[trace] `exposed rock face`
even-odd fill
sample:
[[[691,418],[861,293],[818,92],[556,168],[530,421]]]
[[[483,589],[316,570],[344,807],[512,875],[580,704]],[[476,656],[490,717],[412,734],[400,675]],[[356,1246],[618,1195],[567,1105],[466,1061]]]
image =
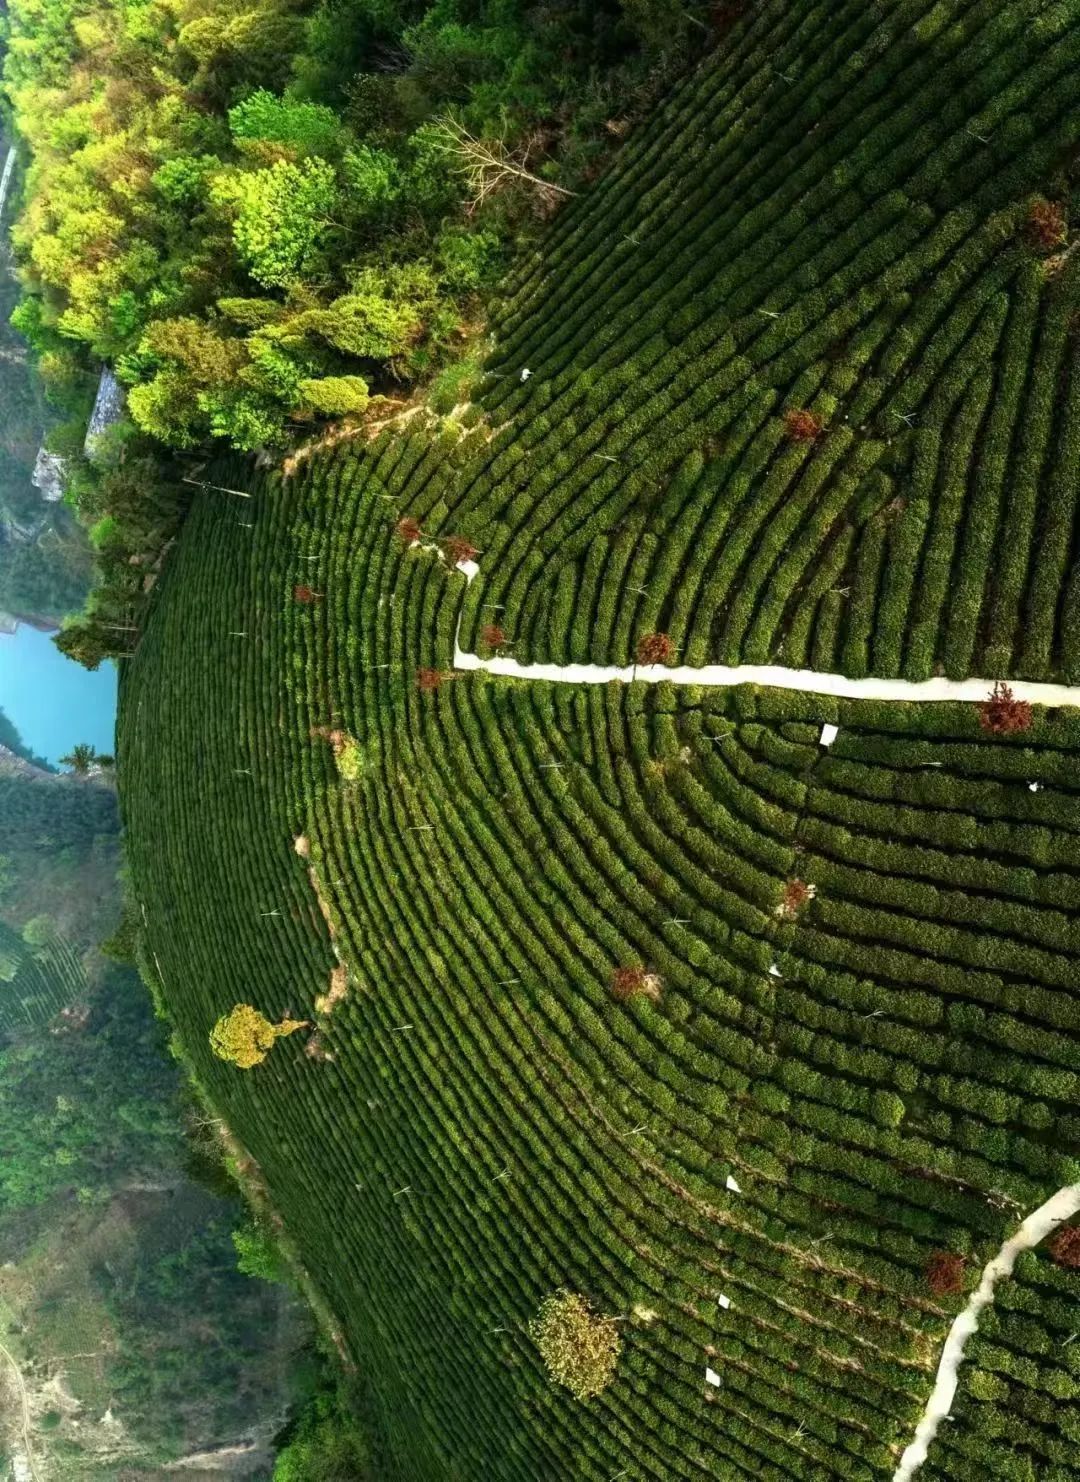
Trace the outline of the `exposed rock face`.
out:
[[[61,778],[62,774],[46,770],[16,753],[0,743],[0,774],[17,774],[35,780],[55,781]]]
[[[63,497],[63,476],[65,465],[65,459],[59,455],[47,452],[43,446],[39,450],[31,478],[33,485],[38,488],[46,501],[57,502]]]
[[[9,510],[0,509],[0,545],[23,543],[37,538],[41,531],[44,519],[40,516],[31,521],[17,519]]]
[[[86,457],[92,459],[99,439],[104,432],[122,417],[124,405],[124,392],[110,368],[103,367],[94,406],[89,421],[83,450]]]

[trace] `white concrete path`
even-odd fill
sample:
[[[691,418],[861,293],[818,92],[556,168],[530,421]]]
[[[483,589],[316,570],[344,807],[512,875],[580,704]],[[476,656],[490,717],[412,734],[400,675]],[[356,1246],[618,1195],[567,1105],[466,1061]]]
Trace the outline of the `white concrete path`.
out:
[[[750,684],[846,698],[922,702],[964,701],[977,703],[986,699],[997,681],[973,677],[960,681],[939,677],[916,681],[873,677],[855,678],[831,673],[773,665],[738,665],[670,666],[666,665],[526,664],[506,655],[484,659],[460,648],[460,615],[454,639],[454,669],[486,672],[506,677],[586,685],[636,682],[725,687]],[[1046,707],[1080,706],[1080,686],[1019,680],[1007,680],[1015,698]],[[476,561],[464,559],[456,564],[470,585],[481,569]]]
[[[690,666],[523,663],[509,656],[496,656],[486,659],[462,649],[456,632],[454,650],[454,669],[466,671],[481,671],[505,677],[582,685],[601,685],[616,681],[723,687],[749,684],[847,698],[918,702],[964,701],[977,703],[988,699],[996,681],[977,677],[959,681],[938,677],[918,682],[874,677],[856,678],[820,671],[793,669],[772,665],[718,665]],[[1017,680],[1007,681],[1015,698],[1048,707],[1080,706],[1080,686]]]
[[[872,677],[858,678],[818,671],[793,669],[772,665],[737,665],[673,666],[661,665],[525,664],[505,655],[485,659],[461,649],[455,640],[454,667],[461,670],[480,670],[507,677],[596,686],[614,681],[725,687],[750,684],[855,699],[874,699],[921,702],[965,701],[982,702],[992,692],[995,680],[975,678],[958,681],[937,677],[920,682]],[[1080,686],[1011,680],[1007,681],[1016,698],[1047,707],[1080,706]]]
[[[933,1389],[913,1440],[904,1452],[892,1482],[908,1482],[926,1459],[929,1447],[941,1423],[950,1413],[957,1387],[958,1371],[968,1339],[977,1330],[980,1314],[993,1300],[997,1281],[1011,1274],[1018,1256],[1037,1245],[1080,1210],[1080,1183],[1063,1188],[1027,1217],[984,1269],[980,1283],[951,1327],[942,1352]]]
[[[454,640],[454,668],[466,671],[482,671],[506,677],[578,684],[601,684],[636,681],[722,687],[752,684],[841,697],[926,702],[982,702],[994,688],[994,681],[976,678],[959,681],[938,677],[918,682],[870,677],[857,679],[835,674],[770,665],[667,666],[663,665],[525,664],[505,655],[484,659],[460,648],[460,616]],[[911,1444],[904,1451],[892,1482],[909,1482],[921,1466],[941,1423],[951,1412],[966,1342],[977,1329],[980,1313],[993,1302],[996,1283],[1011,1274],[1019,1254],[1038,1245],[1062,1223],[1080,1212],[1080,1184],[1064,1187],[1028,1216],[984,1269],[980,1283],[950,1329],[942,1353],[933,1388]],[[1014,697],[1044,706],[1080,706],[1080,686],[1009,680]],[[457,563],[470,583],[480,570],[474,560]]]
[[[16,157],[15,147],[11,146],[8,150],[4,163],[2,174],[0,178],[0,216],[2,214]]]

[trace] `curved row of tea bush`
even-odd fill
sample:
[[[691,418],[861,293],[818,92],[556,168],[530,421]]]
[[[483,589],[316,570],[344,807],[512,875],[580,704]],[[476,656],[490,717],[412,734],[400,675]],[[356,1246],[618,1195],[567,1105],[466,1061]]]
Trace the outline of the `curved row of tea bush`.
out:
[[[1076,1471],[1077,1411],[1075,1392],[1056,1361],[1059,1349],[1067,1353],[1077,1334],[1074,1278],[1058,1269],[1042,1251],[1023,1255],[1011,1283],[999,1288],[994,1307],[982,1317],[977,1335],[970,1342],[950,1425],[941,1427],[939,1449],[929,1460],[922,1475],[930,1482],[942,1482],[948,1478],[978,1479],[990,1475],[1014,1482],[1066,1482]]]
[[[73,1002],[86,987],[86,974],[79,956],[73,947],[51,928],[31,936],[29,940],[5,924],[0,922],[0,1033],[44,1024]]]
[[[888,1478],[921,1416],[947,1329],[984,1265],[1027,1211],[1079,1176],[1080,969],[1078,712],[1036,713],[1029,732],[991,736],[973,706],[912,706],[664,685],[580,689],[451,673],[454,641],[532,658],[626,662],[643,636],[666,633],[683,661],[768,659],[862,672],[1075,675],[1074,259],[1068,252],[1069,162],[1080,128],[1071,100],[1080,26],[1071,6],[963,0],[764,4],[733,25],[723,55],[694,74],[519,270],[478,401],[438,426],[421,420],[269,472],[225,466],[198,497],[123,683],[119,775],[147,963],[208,1093],[253,1153],[370,1389],[381,1475],[397,1479]],[[1018,1384],[981,1386],[994,1405],[933,1448],[941,1476],[970,1477],[991,1427],[1015,1426],[1013,1467],[1057,1465],[1068,1444],[1080,1345],[1057,1342],[1058,1311],[1039,1311],[1038,1385],[1060,1399],[1056,1426],[1026,1409],[1022,1333],[1004,1339]],[[617,1317],[623,1348],[612,1384],[588,1403],[549,1383],[528,1322],[560,1288]],[[244,1001],[271,1019],[312,1019],[248,1073],[211,1056],[210,1026]],[[471,550],[480,570],[469,586],[453,562]],[[1075,1292],[1076,1275],[1054,1267],[1054,1291]]]
[[[605,1477],[631,1463],[639,1476],[887,1477],[915,1426],[952,1313],[1022,1213],[1080,1174],[1074,1112],[1080,1058],[1075,853],[1080,804],[1070,776],[1080,717],[1040,713],[1027,736],[988,737],[973,706],[897,706],[764,692],[642,686],[581,689],[457,675],[424,693],[416,669],[445,671],[466,583],[443,559],[396,536],[391,459],[435,460],[416,444],[372,460],[353,449],[256,482],[252,501],[200,495],[149,629],[124,682],[121,789],[150,948],[181,1038],[224,1113],[252,1150],[373,1387],[391,1476]],[[565,1285],[623,1318],[624,1354],[613,1386],[586,1406],[549,1387],[525,1326],[545,1294]],[[212,1058],[207,1034],[236,1001],[319,1023],[313,1055],[293,1039],[248,1075]],[[660,978],[659,1000],[615,1001],[612,973],[638,963]],[[935,1295],[925,1273],[939,1252],[962,1258],[962,1289]],[[1051,1357],[1060,1394],[1080,1386],[1080,1353],[1070,1345]],[[794,921],[775,914],[789,880],[817,887]],[[338,953],[349,968],[345,1000],[319,1010]],[[350,781],[340,775],[328,734],[351,738]],[[823,720],[842,727],[829,751],[817,743]]]
[[[581,203],[569,209],[520,275],[473,416],[495,435],[468,442],[437,506],[486,556],[475,600],[502,604],[502,626],[520,659],[629,661],[641,633],[664,630],[682,662],[781,662],[858,674],[1080,676],[1080,565],[1076,556],[1078,274],[1068,224],[1076,202],[1066,161],[1080,138],[1070,81],[1080,50],[1080,28],[1068,10],[1022,5],[905,3],[870,7],[855,1],[831,7],[762,5],[729,38],[724,54],[674,93],[654,126]],[[400,476],[409,514],[430,506],[420,475]],[[810,433],[793,439],[788,413],[811,413]]]

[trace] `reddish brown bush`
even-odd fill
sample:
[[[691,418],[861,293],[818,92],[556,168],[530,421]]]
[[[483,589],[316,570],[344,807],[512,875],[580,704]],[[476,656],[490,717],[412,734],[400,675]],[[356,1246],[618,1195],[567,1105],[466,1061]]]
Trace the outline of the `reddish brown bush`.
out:
[[[492,649],[504,646],[507,642],[507,636],[504,630],[497,624],[490,624],[482,627],[480,633],[481,642]]]
[[[1064,1225],[1048,1244],[1048,1251],[1054,1261],[1063,1267],[1074,1268],[1080,1267],[1080,1226],[1072,1225]]]
[[[434,668],[418,668],[417,673],[417,686],[423,692],[432,692],[438,689],[443,682],[450,677],[447,673]]]
[[[1029,702],[1016,699],[1010,686],[998,681],[990,695],[979,707],[980,723],[983,729],[993,734],[1010,734],[1029,730],[1033,724],[1032,710]]]
[[[443,547],[446,555],[452,564],[457,564],[464,561],[474,561],[480,552],[464,537],[451,535],[445,538],[443,542]]]
[[[785,432],[788,439],[793,442],[807,443],[815,441],[821,437],[824,431],[824,424],[816,414],[805,408],[789,409],[784,415]]]
[[[613,997],[620,1001],[625,1001],[640,996],[648,997],[654,1001],[659,999],[661,984],[660,978],[643,967],[635,965],[616,968],[611,976],[610,989]]]
[[[1065,243],[1067,236],[1067,230],[1064,209],[1060,203],[1040,199],[1033,202],[1029,208],[1025,221],[1024,232],[1029,245],[1037,250],[1049,252]]]
[[[636,647],[636,658],[638,663],[644,665],[665,664],[675,653],[675,645],[667,633],[654,632],[641,636]]]
[[[396,533],[407,545],[422,539],[422,531],[418,521],[410,517],[403,517],[397,522]]]
[[[785,920],[795,920],[801,911],[816,895],[816,886],[805,882],[798,878],[793,878],[785,883],[781,899],[775,910],[775,914]]]
[[[925,1270],[927,1285],[933,1294],[939,1296],[951,1295],[962,1291],[964,1287],[966,1261],[964,1257],[953,1253],[939,1251],[933,1253],[927,1261]]]
[[[293,598],[298,603],[306,605],[321,600],[323,594],[315,591],[305,584],[297,584],[293,589]]]
[[[732,27],[746,12],[746,0],[716,0],[710,11],[710,19],[714,30],[722,34]]]

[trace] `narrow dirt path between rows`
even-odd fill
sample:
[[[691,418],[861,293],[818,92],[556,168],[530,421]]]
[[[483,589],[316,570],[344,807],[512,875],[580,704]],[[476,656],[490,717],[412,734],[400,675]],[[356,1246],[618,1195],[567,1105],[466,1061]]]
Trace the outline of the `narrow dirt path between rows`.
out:
[[[21,1421],[23,1444],[27,1463],[33,1482],[40,1482],[33,1455],[31,1443],[29,1400],[24,1379],[16,1359],[4,1345],[0,1343],[0,1357],[6,1359],[15,1378],[21,1406]]]

